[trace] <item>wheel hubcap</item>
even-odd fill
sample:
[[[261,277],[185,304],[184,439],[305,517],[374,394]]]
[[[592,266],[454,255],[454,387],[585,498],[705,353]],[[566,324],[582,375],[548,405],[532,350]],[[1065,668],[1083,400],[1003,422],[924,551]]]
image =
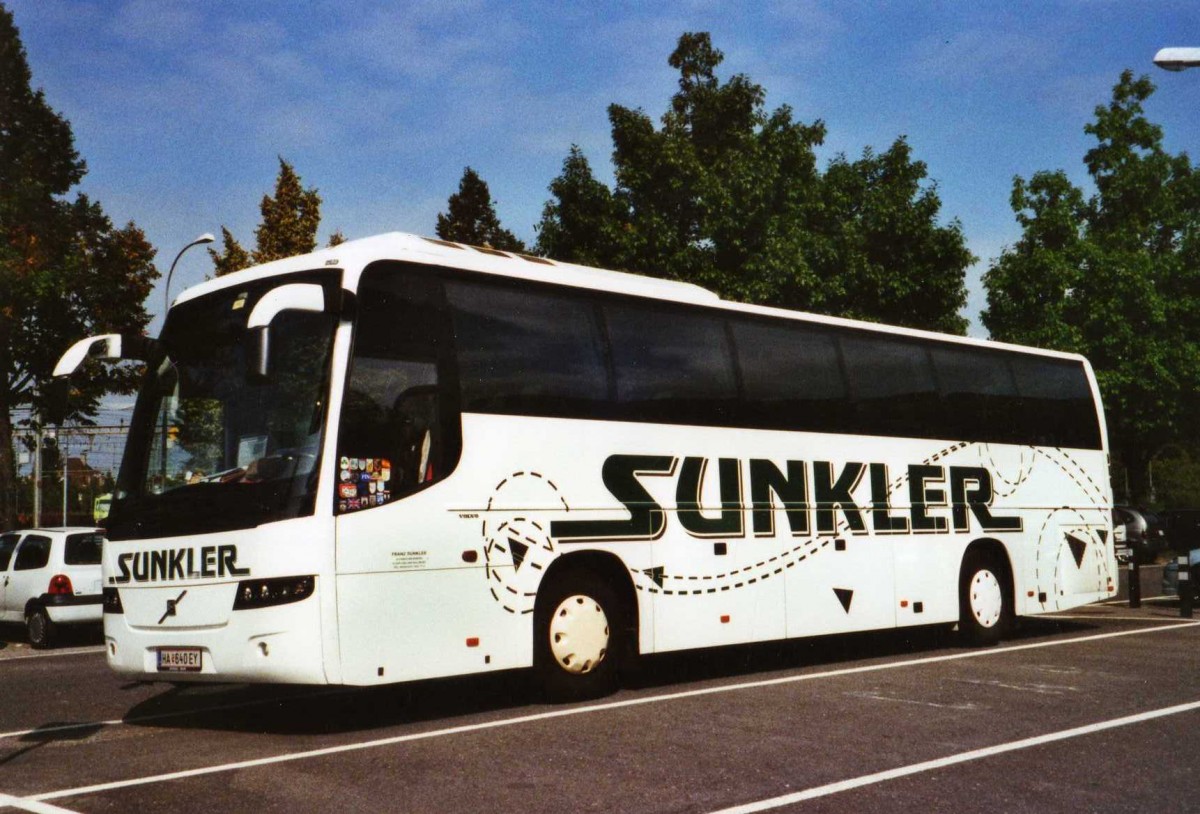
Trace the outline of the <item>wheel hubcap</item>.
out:
[[[970,583],[970,609],[977,622],[984,628],[992,628],[1000,621],[1003,604],[1003,593],[998,579],[990,570],[982,569],[976,572]]]
[[[610,636],[609,622],[600,604],[590,597],[583,595],[573,595],[563,600],[555,610],[550,622],[549,631],[551,652],[559,666],[568,673],[580,675],[593,671],[605,658]]]

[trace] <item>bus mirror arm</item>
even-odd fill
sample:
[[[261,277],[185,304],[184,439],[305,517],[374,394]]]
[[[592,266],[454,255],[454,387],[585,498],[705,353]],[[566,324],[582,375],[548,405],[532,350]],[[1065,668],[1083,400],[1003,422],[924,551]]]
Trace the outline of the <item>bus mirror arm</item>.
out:
[[[140,334],[117,334],[113,333],[88,337],[73,344],[60,358],[53,371],[53,377],[68,377],[76,371],[87,357],[112,361],[121,360],[132,360],[152,362],[162,358],[164,354],[162,342]]]
[[[325,291],[321,285],[307,283],[295,283],[277,287],[265,293],[252,310],[247,320],[246,330],[252,335],[250,365],[247,373],[263,379],[269,375],[270,339],[270,325],[278,315],[286,311],[299,311],[321,313],[326,312]]]
[[[60,358],[52,373],[53,378],[44,391],[44,413],[50,424],[61,424],[67,415],[68,401],[70,385],[69,378],[88,357],[112,361],[125,359],[152,362],[162,358],[164,354],[162,342],[140,334],[117,334],[113,333],[88,337],[73,344]]]
[[[59,376],[50,380],[44,393],[43,416],[48,424],[61,426],[67,418],[69,403],[70,381],[68,376]]]

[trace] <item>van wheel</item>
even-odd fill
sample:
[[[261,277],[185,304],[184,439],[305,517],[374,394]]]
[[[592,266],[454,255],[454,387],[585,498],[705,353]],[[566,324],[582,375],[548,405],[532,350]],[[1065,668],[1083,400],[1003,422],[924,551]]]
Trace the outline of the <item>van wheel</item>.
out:
[[[556,578],[540,592],[534,616],[534,665],[546,696],[552,701],[570,701],[598,697],[615,691],[619,672],[619,658],[625,610],[612,590],[598,578],[586,572],[573,571]]]
[[[1013,614],[1011,593],[1008,586],[1007,570],[998,556],[982,551],[968,553],[963,563],[960,576],[960,611],[959,632],[966,643],[975,646],[991,645],[1000,641],[1011,627]]]
[[[56,635],[56,628],[43,607],[36,607],[29,614],[26,619],[27,634],[32,647],[39,649],[45,649],[50,647]]]

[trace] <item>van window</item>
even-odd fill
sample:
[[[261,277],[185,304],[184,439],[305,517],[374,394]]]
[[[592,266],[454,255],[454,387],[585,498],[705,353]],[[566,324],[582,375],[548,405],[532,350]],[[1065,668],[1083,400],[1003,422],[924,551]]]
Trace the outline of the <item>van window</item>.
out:
[[[87,533],[83,534],[72,534],[67,537],[64,554],[64,562],[68,565],[97,565],[101,563],[103,536],[95,533]]]
[[[25,537],[17,552],[14,570],[33,570],[43,568],[48,564],[51,547],[51,540],[47,537],[32,534]]]
[[[0,536],[0,571],[7,570],[14,550],[20,538],[20,534],[14,533],[9,533]]]

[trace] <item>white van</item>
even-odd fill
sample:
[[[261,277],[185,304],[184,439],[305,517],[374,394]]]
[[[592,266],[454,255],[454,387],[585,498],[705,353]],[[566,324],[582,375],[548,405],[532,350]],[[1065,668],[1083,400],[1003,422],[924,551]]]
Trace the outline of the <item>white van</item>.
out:
[[[31,644],[36,648],[46,648],[52,644],[59,625],[97,623],[102,620],[102,595],[101,558],[104,530],[92,527],[58,527],[12,531],[0,535],[0,621],[25,623]]]

